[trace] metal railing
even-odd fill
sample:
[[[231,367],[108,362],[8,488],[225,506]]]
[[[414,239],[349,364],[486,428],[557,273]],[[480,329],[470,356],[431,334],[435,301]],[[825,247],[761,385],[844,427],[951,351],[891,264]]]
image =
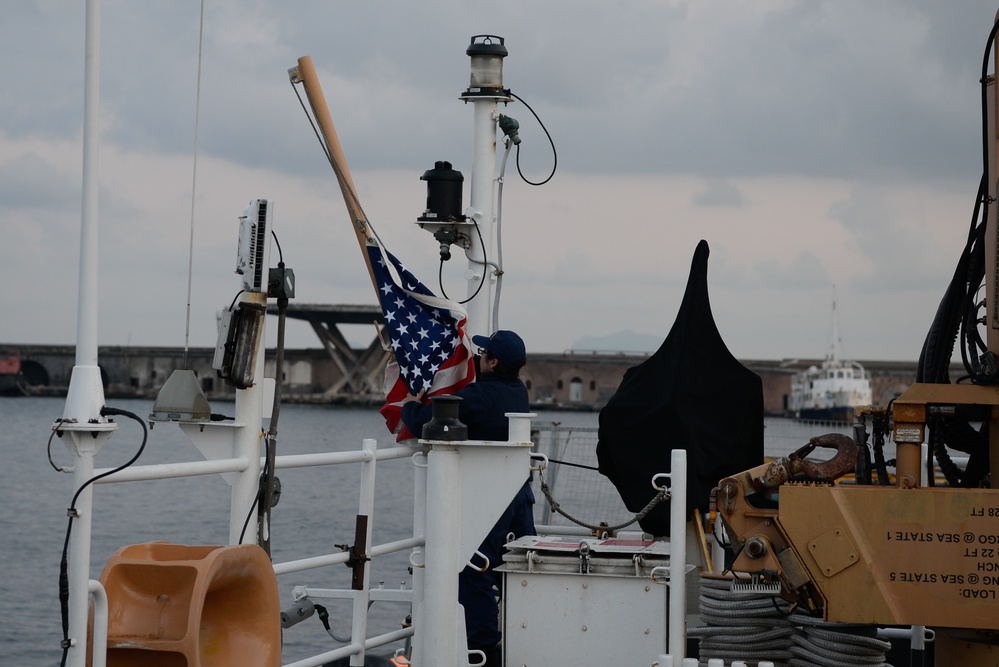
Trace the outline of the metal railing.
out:
[[[414,590],[405,588],[370,590],[367,578],[371,566],[365,566],[361,589],[301,589],[301,594],[320,599],[347,599],[353,607],[350,641],[347,645],[287,664],[286,667],[317,667],[341,658],[363,654],[367,650],[405,640],[414,634],[413,626],[372,637],[366,637],[368,604],[375,600],[414,604]],[[370,517],[374,514],[375,476],[377,462],[422,456],[425,450],[421,447],[401,446],[379,450],[375,439],[365,439],[361,450],[275,457],[275,468],[290,469],[349,464],[360,464],[360,497],[357,514]],[[105,484],[174,478],[221,473],[245,474],[251,467],[244,456],[223,459],[136,466],[100,478],[96,483]],[[100,667],[106,664],[107,616],[106,594],[99,582],[92,581],[90,588],[97,605],[94,624],[93,666]],[[375,558],[398,552],[418,550],[424,546],[424,537],[420,526],[415,525],[413,538],[378,544],[371,544],[370,524],[362,553],[353,553],[367,563]],[[347,552],[319,554],[273,564],[275,575],[307,571],[338,564],[347,564],[352,555]],[[418,483],[414,503],[423,503]],[[245,517],[233,515],[230,521],[241,524]],[[111,470],[95,470],[96,476]]]

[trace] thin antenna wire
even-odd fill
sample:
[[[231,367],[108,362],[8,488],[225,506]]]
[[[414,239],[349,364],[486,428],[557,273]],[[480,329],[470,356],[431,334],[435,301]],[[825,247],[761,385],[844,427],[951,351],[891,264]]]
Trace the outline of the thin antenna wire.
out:
[[[188,367],[188,358],[190,331],[193,259],[195,210],[196,194],[198,149],[199,141],[200,106],[202,63],[203,36],[204,28],[204,0],[201,0],[200,9],[199,44],[198,57],[195,125],[192,183],[191,212],[189,243],[189,258],[187,292],[184,355],[184,368]]]

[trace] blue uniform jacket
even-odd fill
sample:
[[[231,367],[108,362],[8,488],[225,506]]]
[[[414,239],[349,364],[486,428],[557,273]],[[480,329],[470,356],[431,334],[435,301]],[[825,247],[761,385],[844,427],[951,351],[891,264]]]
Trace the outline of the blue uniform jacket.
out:
[[[489,560],[490,566],[486,573],[467,567],[459,573],[459,602],[464,606],[468,647],[475,649],[488,649],[495,646],[502,638],[498,624],[496,596],[500,588],[500,581],[493,569],[502,563],[502,556],[507,535],[512,532],[516,537],[535,534],[533,515],[534,496],[528,480],[523,486],[478,549]],[[508,418],[504,415],[509,412],[526,413],[530,410],[527,388],[519,379],[490,372],[479,375],[476,381],[455,394],[463,399],[459,404],[459,420],[467,426],[469,440],[506,441],[508,437]],[[413,401],[402,405],[402,420],[411,431],[419,437],[424,426],[432,417],[432,406]]]
[[[524,384],[518,378],[492,373],[483,373],[477,377],[476,381],[455,394],[463,399],[459,405],[459,420],[468,427],[468,439],[473,440],[504,441],[508,440],[508,420],[505,414],[509,412],[526,413],[530,411],[528,392]],[[413,401],[402,405],[401,418],[413,434],[420,438],[424,425],[432,418],[432,406]]]

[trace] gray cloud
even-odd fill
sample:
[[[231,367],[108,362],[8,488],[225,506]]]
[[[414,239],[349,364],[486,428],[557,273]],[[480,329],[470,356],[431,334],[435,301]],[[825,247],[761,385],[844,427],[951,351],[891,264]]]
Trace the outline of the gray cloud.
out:
[[[740,188],[730,181],[722,179],[713,179],[705,184],[705,188],[694,195],[693,201],[696,205],[705,206],[740,207],[745,204],[745,198]]]
[[[47,207],[64,208],[79,208],[80,189],[79,183],[57,167],[36,154],[25,154],[4,162],[0,162],[0,199],[8,209]]]
[[[937,300],[957,258],[938,241],[951,234],[960,245],[980,172],[979,68],[996,7],[981,0],[947,4],[927,1],[804,0],[763,6],[759,3],[560,0],[542,3],[512,0],[498,13],[492,5],[449,0],[364,2],[222,0],[206,3],[200,134],[201,170],[234,168],[211,195],[247,187],[235,166],[267,172],[259,182],[329,178],[329,171],[286,77],[298,56],[313,56],[352,170],[411,172],[415,191],[379,191],[382,199],[413,201],[390,209],[408,225],[420,206],[418,175],[442,158],[470,174],[470,113],[457,98],[468,82],[467,42],[472,34],[488,32],[507,37],[506,83],[536,110],[556,143],[561,178],[579,187],[559,189],[557,202],[535,203],[520,216],[544,223],[545,240],[509,234],[507,243],[540,246],[529,267],[508,276],[504,308],[514,324],[540,322],[556,302],[573,340],[591,327],[660,331],[677,304],[688,269],[690,234],[702,232],[712,243],[711,283],[717,315],[736,320],[740,336],[761,346],[754,356],[785,354],[767,321],[803,302],[824,314],[832,281],[879,304],[895,298],[909,307],[894,320],[896,333],[920,329],[928,319],[917,304]],[[191,181],[170,184],[171,206],[163,205],[149,179],[177,179],[162,163],[187,159],[193,151],[199,2],[105,3],[103,14],[102,128],[105,154],[163,168],[118,178],[119,189],[101,192],[107,256],[122,267],[107,286],[116,300],[137,300],[175,277],[169,266],[183,265],[187,202],[176,205]],[[83,104],[83,2],[10,2],[0,26],[0,139],[79,142]],[[4,261],[37,265],[40,256],[53,259],[52,238],[68,239],[79,218],[77,163],[68,171],[44,154],[0,161],[4,227],[18,226],[21,251],[4,250]],[[845,247],[804,247],[806,239],[776,258],[759,204],[782,175],[844,195],[817,223],[821,236]],[[337,191],[314,187],[306,225],[289,230],[288,253],[314,250],[316,271],[302,271],[300,285],[331,302],[369,293],[355,278],[356,249],[327,256],[340,237],[316,239],[316,220],[342,215]],[[523,104],[501,109],[521,122],[521,167],[530,178],[547,176],[553,157],[544,132]],[[957,182],[968,182],[969,204],[953,222],[935,220],[889,188],[910,188],[909,196],[945,197]],[[631,175],[670,183],[700,209],[659,209],[654,184],[641,193],[630,186]],[[218,234],[198,248],[196,275],[218,275],[208,262],[229,265],[233,251]],[[34,302],[60,302],[76,258],[62,246],[52,263],[68,266]],[[228,224],[248,195],[235,191],[233,211],[211,213]],[[205,291],[196,298],[226,300],[230,293]],[[151,283],[127,277],[145,267]],[[878,340],[876,327],[852,329]]]

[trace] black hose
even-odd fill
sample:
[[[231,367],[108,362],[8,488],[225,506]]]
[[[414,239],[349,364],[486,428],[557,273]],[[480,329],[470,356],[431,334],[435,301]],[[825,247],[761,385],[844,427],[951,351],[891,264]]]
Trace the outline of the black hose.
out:
[[[69,544],[73,525],[73,521],[76,516],[76,504],[81,493],[90,485],[103,478],[114,474],[130,466],[137,460],[144,450],[147,440],[148,432],[144,421],[132,412],[105,406],[100,411],[101,416],[118,415],[127,417],[136,421],[142,427],[143,435],[141,445],[133,457],[123,465],[93,477],[82,484],[73,496],[68,511],[69,519],[60,562],[59,593],[62,620],[63,638],[61,645],[63,650],[60,666],[65,667],[71,642],[69,635],[69,588],[68,565]]]

